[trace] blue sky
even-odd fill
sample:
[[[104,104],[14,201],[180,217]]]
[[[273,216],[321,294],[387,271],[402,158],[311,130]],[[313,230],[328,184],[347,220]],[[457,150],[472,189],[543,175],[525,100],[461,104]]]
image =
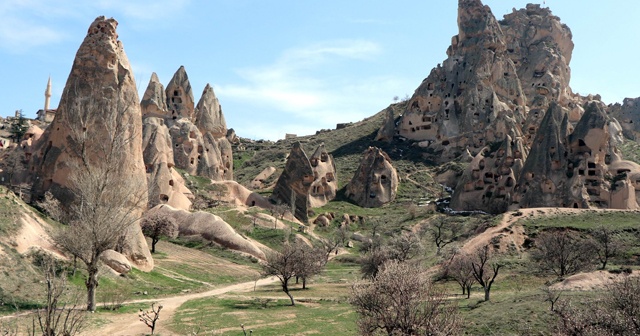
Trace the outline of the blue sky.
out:
[[[336,123],[358,121],[383,109],[397,96],[410,95],[435,66],[446,58],[445,51],[457,29],[457,1],[409,0],[382,1],[376,0],[270,1],[248,0],[0,0],[0,59],[4,84],[0,93],[0,114],[6,116],[20,108],[31,118],[42,107],[47,77],[51,75],[53,83],[52,107],[57,106],[76,52],[94,18],[102,14],[119,20],[118,32],[134,71],[140,94],[144,92],[152,71],[166,85],[181,64],[186,67],[197,101],[207,82],[212,85],[221,103],[229,127],[235,129],[238,135],[256,139],[280,139],[285,133],[310,134],[322,128],[334,128]],[[572,29],[575,46],[571,65],[573,90],[582,94],[600,93],[606,103],[620,102],[624,97],[640,97],[640,19],[640,2],[635,0],[548,0],[544,3]],[[515,8],[523,8],[528,1],[485,0],[498,19]]]

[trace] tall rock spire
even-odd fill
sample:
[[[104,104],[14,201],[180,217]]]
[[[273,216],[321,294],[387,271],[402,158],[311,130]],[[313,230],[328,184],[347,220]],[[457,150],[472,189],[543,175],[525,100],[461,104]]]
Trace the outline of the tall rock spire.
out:
[[[33,196],[38,197],[49,191],[64,204],[74,199],[73,186],[70,176],[79,167],[100,167],[93,170],[102,170],[108,165],[112,175],[119,176],[124,180],[146,181],[145,169],[142,150],[142,120],[137,90],[130,64],[116,32],[117,23],[116,19],[100,16],[92,23],[84,40],[78,50],[57,110],[56,117],[43,135],[38,147],[34,151],[32,169],[36,178],[33,185]],[[127,232],[122,232],[126,239],[123,253],[138,267],[143,270],[152,270],[153,261],[143,235],[137,222],[134,222]],[[143,212],[147,202],[134,211]]]

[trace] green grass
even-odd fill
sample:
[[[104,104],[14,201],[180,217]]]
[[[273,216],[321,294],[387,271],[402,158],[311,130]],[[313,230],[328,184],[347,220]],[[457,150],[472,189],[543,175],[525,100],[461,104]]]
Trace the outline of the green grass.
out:
[[[180,307],[171,324],[170,329],[177,334],[185,334],[198,330],[209,332],[215,332],[220,335],[242,335],[241,324],[248,330],[252,330],[257,335],[298,335],[311,333],[327,335],[356,335],[355,314],[348,304],[321,300],[310,300],[306,302],[300,302],[295,306],[290,306],[290,302],[284,299],[280,300],[243,298],[227,298],[225,299],[200,299],[187,302]]]

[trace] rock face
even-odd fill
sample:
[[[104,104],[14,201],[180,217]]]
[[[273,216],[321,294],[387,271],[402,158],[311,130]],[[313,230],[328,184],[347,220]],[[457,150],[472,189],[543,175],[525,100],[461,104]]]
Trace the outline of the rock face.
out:
[[[379,129],[375,139],[376,141],[380,141],[391,142],[393,138],[396,133],[395,124],[394,112],[392,108],[388,107],[385,114],[385,118],[382,127]]]
[[[335,198],[337,190],[337,175],[333,156],[326,151],[324,144],[321,144],[316,150],[309,160],[312,168],[314,179],[311,185],[309,196],[309,200],[311,208],[320,207]]]
[[[166,103],[172,119],[174,120],[182,118],[192,119],[194,111],[194,98],[191,86],[184,66],[181,66],[176,72],[167,86],[166,91]]]
[[[637,208],[632,177],[624,178],[613,167],[615,162],[629,170],[626,176],[632,176],[635,170],[628,161],[622,161],[615,148],[623,128],[627,135],[632,133],[634,100],[626,100],[624,105],[610,107],[609,112],[624,121],[621,126],[616,120],[606,117],[599,96],[581,96],[573,93],[569,85],[571,72],[569,66],[574,46],[570,29],[547,9],[533,4],[504,16],[503,20],[496,20],[490,9],[479,0],[458,0],[458,34],[454,36],[445,61],[436,67],[415,91],[395,127],[396,135],[415,141],[432,161],[443,163],[453,159],[464,160],[474,157],[455,187],[451,205],[454,210],[481,210],[494,213],[516,207],[547,206]],[[391,123],[387,116],[376,139],[388,141]],[[584,112],[587,105],[591,112]]]
[[[151,77],[147,88],[141,102],[141,110],[143,118],[150,117],[166,118],[170,117],[166,103],[166,97],[164,87],[160,82],[155,71]]]
[[[585,112],[571,134],[567,136],[569,116],[561,111],[557,105],[552,105],[545,117],[545,122],[552,124],[551,131],[546,134],[539,131],[519,181],[520,189],[516,194],[515,200],[522,207],[558,206],[580,208],[587,208],[592,205],[600,207],[623,209],[637,209],[636,185],[640,189],[636,179],[640,178],[640,166],[632,162],[622,160],[616,150],[616,146],[622,138],[619,124],[605,114],[602,103],[592,102],[586,105]]]
[[[166,205],[159,205],[149,211],[150,213],[157,212],[173,218],[179,226],[179,236],[198,236],[216,243],[224,247],[249,254],[259,259],[265,260],[265,254],[254,244],[240,235],[228,224],[219,217],[210,213],[200,211],[191,213],[183,210],[175,209]]]
[[[100,255],[100,260],[115,271],[121,274],[126,274],[131,271],[131,265],[127,259],[121,254],[116,251],[112,250],[107,250]]]
[[[137,91],[130,65],[116,31],[117,21],[99,16],[91,25],[85,38],[76,55],[73,66],[62,95],[55,119],[42,136],[33,154],[32,167],[35,176],[32,191],[36,198],[49,191],[64,204],[71,197],[68,192],[69,182],[68,177],[74,163],[79,163],[82,157],[93,164],[104,161],[106,150],[112,149],[111,144],[122,140],[122,145],[115,148],[122,159],[118,159],[119,164],[115,168],[119,174],[141,180],[145,180],[145,167],[143,162],[141,113]],[[127,234],[127,250],[123,252],[138,267],[144,270],[153,269],[153,261],[137,221]],[[113,137],[120,140],[111,143]]]
[[[619,121],[625,136],[630,139],[636,140],[639,138],[640,130],[640,97],[636,98],[628,98],[624,99],[622,104],[617,103],[608,107],[608,111],[609,115],[615,118]]]
[[[143,151],[149,189],[149,206],[152,207],[158,204],[166,204],[178,209],[189,210],[191,206],[191,201],[194,197],[190,190],[185,186],[183,178],[174,168],[174,164],[171,137],[163,119],[155,117],[148,117],[143,120]]]
[[[295,142],[292,147],[284,169],[277,182],[271,197],[273,201],[289,205],[293,205],[292,208],[295,207],[294,216],[304,223],[308,222],[308,211],[310,210],[309,197],[309,193],[311,185],[314,181],[313,169],[310,162],[299,141]]]
[[[222,110],[211,86],[207,85],[196,108],[194,102],[191,86],[184,67],[180,67],[165,90],[155,74],[152,76],[141,104],[144,117],[153,117],[162,118],[169,131],[170,139],[170,149],[173,154],[173,162],[176,167],[184,170],[189,174],[202,176],[215,180],[233,180],[233,161],[231,144],[227,138],[228,131]],[[148,132],[153,132],[159,128],[149,128]],[[152,136],[145,134],[145,138]]]
[[[385,152],[378,148],[374,147],[369,147],[364,153],[358,169],[346,188],[346,193],[349,198],[362,207],[379,207],[394,200],[396,196],[398,184],[398,176],[396,170],[392,165],[389,157]]]
[[[337,179],[335,165],[332,157],[327,151],[322,143],[310,158],[306,155],[299,141],[293,144],[293,145],[284,169],[277,182],[271,197],[274,202],[290,205],[295,204],[295,212],[294,216],[304,223],[308,221],[308,211],[314,207],[319,207],[324,205],[335,197],[337,189]]]

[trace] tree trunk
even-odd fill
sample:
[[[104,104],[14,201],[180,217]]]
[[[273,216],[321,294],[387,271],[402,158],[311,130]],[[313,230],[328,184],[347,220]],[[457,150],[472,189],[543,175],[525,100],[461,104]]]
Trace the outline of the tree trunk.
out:
[[[465,295],[466,293],[466,287],[463,285],[461,285],[462,291],[462,295]]]
[[[151,253],[155,253],[156,252],[155,249],[156,244],[159,240],[160,239],[152,238],[152,244]]]
[[[489,301],[490,299],[490,288],[486,287],[484,289],[485,296],[484,301]]]
[[[306,277],[302,277],[302,282],[303,284],[302,289],[306,289]]]
[[[294,306],[295,306],[295,302],[293,297],[290,293],[288,287],[288,282],[286,281],[282,283],[282,288],[283,290],[290,299],[291,301],[291,305]]]
[[[96,289],[98,286],[98,269],[97,265],[88,267],[88,272],[89,272],[87,280],[85,282],[87,290],[87,311],[96,311]]]
[[[468,299],[470,298],[471,286],[472,285],[468,285],[467,288],[467,299]]]

